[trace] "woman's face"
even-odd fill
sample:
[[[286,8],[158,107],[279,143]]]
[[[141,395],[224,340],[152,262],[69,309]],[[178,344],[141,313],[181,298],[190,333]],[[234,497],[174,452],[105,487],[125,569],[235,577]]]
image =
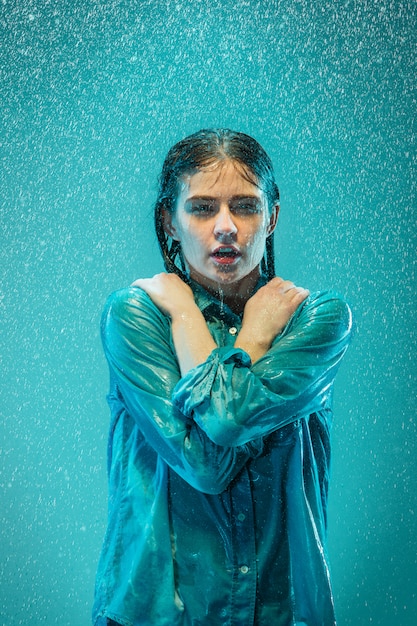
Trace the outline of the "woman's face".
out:
[[[259,267],[264,254],[266,239],[273,231],[277,222],[278,206],[269,214],[266,197],[261,189],[247,180],[231,160],[220,163],[213,168],[200,171],[184,179],[174,214],[164,214],[165,228],[170,236],[181,243],[182,252],[188,266],[191,278],[211,291],[238,289],[241,294],[246,289],[249,294],[259,277]]]

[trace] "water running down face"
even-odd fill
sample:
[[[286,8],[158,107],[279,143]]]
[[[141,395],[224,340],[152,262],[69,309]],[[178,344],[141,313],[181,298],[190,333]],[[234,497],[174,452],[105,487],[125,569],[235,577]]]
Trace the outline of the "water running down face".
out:
[[[193,174],[184,179],[174,214],[164,213],[164,226],[167,233],[175,240],[180,242],[183,256],[187,264],[191,278],[210,291],[216,293],[220,290],[226,293],[250,293],[259,277],[259,268],[265,249],[266,238],[273,232],[276,225],[278,213],[278,206],[269,211],[266,197],[262,189],[249,181],[241,168],[231,160],[227,160]]]

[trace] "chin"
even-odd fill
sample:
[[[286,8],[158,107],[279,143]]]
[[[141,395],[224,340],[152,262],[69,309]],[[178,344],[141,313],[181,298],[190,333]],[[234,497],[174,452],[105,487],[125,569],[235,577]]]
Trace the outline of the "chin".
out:
[[[243,279],[248,274],[243,274],[234,267],[232,266],[226,266],[217,270],[213,276],[213,280],[224,283],[228,283],[237,282]]]
[[[242,272],[242,268],[238,268],[233,265],[231,265],[218,268],[218,267],[206,273],[199,272],[191,268],[190,274],[191,278],[204,287],[210,290],[216,290],[219,286],[230,286],[236,284],[236,285],[249,278],[253,272],[260,268],[255,268],[251,269],[246,272]]]

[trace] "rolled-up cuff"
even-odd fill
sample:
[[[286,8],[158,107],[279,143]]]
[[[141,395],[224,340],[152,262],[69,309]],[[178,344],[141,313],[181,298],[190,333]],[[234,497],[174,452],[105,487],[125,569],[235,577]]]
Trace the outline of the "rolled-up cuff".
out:
[[[213,384],[220,367],[230,368],[239,367],[250,367],[251,363],[251,359],[247,353],[241,349],[226,347],[222,347],[214,349],[205,362],[192,369],[178,382],[173,391],[172,400],[176,407],[180,410],[182,414],[190,418],[193,410],[208,400],[211,394],[216,392],[213,388]]]

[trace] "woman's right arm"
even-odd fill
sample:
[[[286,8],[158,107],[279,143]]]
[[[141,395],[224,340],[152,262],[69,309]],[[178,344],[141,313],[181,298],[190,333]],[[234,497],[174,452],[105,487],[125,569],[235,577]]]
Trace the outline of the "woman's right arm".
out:
[[[216,445],[193,420],[184,416],[172,401],[173,391],[181,376],[170,331],[170,321],[141,289],[132,287],[113,293],[107,302],[102,318],[102,341],[108,363],[126,408],[151,446],[173,469],[195,488],[207,493],[221,493],[249,459],[257,455],[262,448],[262,439],[241,446],[227,447]]]

